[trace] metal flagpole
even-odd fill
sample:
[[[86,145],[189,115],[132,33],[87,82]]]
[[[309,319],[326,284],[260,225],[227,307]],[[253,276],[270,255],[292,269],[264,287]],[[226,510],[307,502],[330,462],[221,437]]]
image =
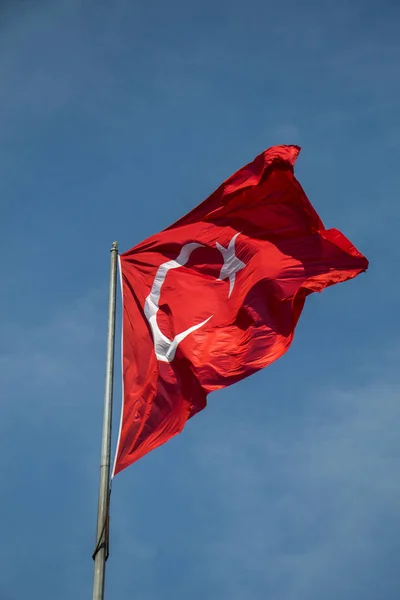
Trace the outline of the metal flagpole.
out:
[[[94,568],[93,600],[103,600],[104,596],[105,568],[108,555],[109,516],[110,484],[110,465],[111,443],[113,390],[114,358],[115,332],[116,298],[117,267],[118,257],[118,242],[113,242],[111,249],[111,264],[109,298],[108,326],[107,343],[105,390],[100,469],[100,477],[96,542],[96,546],[93,557],[95,563]]]

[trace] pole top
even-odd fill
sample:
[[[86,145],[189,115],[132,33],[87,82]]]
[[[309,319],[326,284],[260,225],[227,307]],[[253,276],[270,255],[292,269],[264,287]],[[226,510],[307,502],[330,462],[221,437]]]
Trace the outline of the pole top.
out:
[[[113,251],[117,251],[118,253],[118,242],[116,241],[115,240],[112,244],[111,251],[110,249],[111,253]]]

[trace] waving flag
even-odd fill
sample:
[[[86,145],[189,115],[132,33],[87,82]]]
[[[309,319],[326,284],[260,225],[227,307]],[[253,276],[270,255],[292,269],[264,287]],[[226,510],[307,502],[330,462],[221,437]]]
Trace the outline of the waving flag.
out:
[[[123,407],[114,474],[119,472],[182,430],[187,420],[205,407],[207,394],[236,382],[278,359],[289,347],[307,295],[356,276],[368,268],[368,260],[336,229],[327,230],[294,176],[293,167],[300,150],[297,146],[279,146],[268,149],[222,184],[209,198],[169,228],[153,236],[120,256],[123,297]]]

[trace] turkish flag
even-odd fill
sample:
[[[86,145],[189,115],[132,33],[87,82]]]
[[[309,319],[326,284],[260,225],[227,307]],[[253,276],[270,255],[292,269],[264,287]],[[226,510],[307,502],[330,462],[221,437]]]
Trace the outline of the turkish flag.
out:
[[[368,268],[368,260],[336,229],[326,230],[293,173],[293,166],[300,150],[297,146],[277,146],[267,150],[232,176],[201,204],[169,228],[149,238],[120,256],[123,297],[123,406],[114,475],[182,430],[187,420],[205,407],[207,394],[236,382],[278,359],[289,347],[307,295],[356,276]]]

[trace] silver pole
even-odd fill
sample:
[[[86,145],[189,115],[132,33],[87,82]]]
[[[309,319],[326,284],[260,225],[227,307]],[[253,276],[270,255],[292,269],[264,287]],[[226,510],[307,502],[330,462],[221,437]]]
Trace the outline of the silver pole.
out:
[[[93,600],[103,600],[104,596],[105,568],[108,552],[108,528],[110,485],[110,463],[112,416],[114,357],[115,331],[116,299],[117,266],[118,254],[118,242],[113,242],[111,250],[111,263],[109,299],[106,369],[104,407],[101,450],[100,475],[96,543],[96,547],[93,557],[95,562],[94,569]]]

